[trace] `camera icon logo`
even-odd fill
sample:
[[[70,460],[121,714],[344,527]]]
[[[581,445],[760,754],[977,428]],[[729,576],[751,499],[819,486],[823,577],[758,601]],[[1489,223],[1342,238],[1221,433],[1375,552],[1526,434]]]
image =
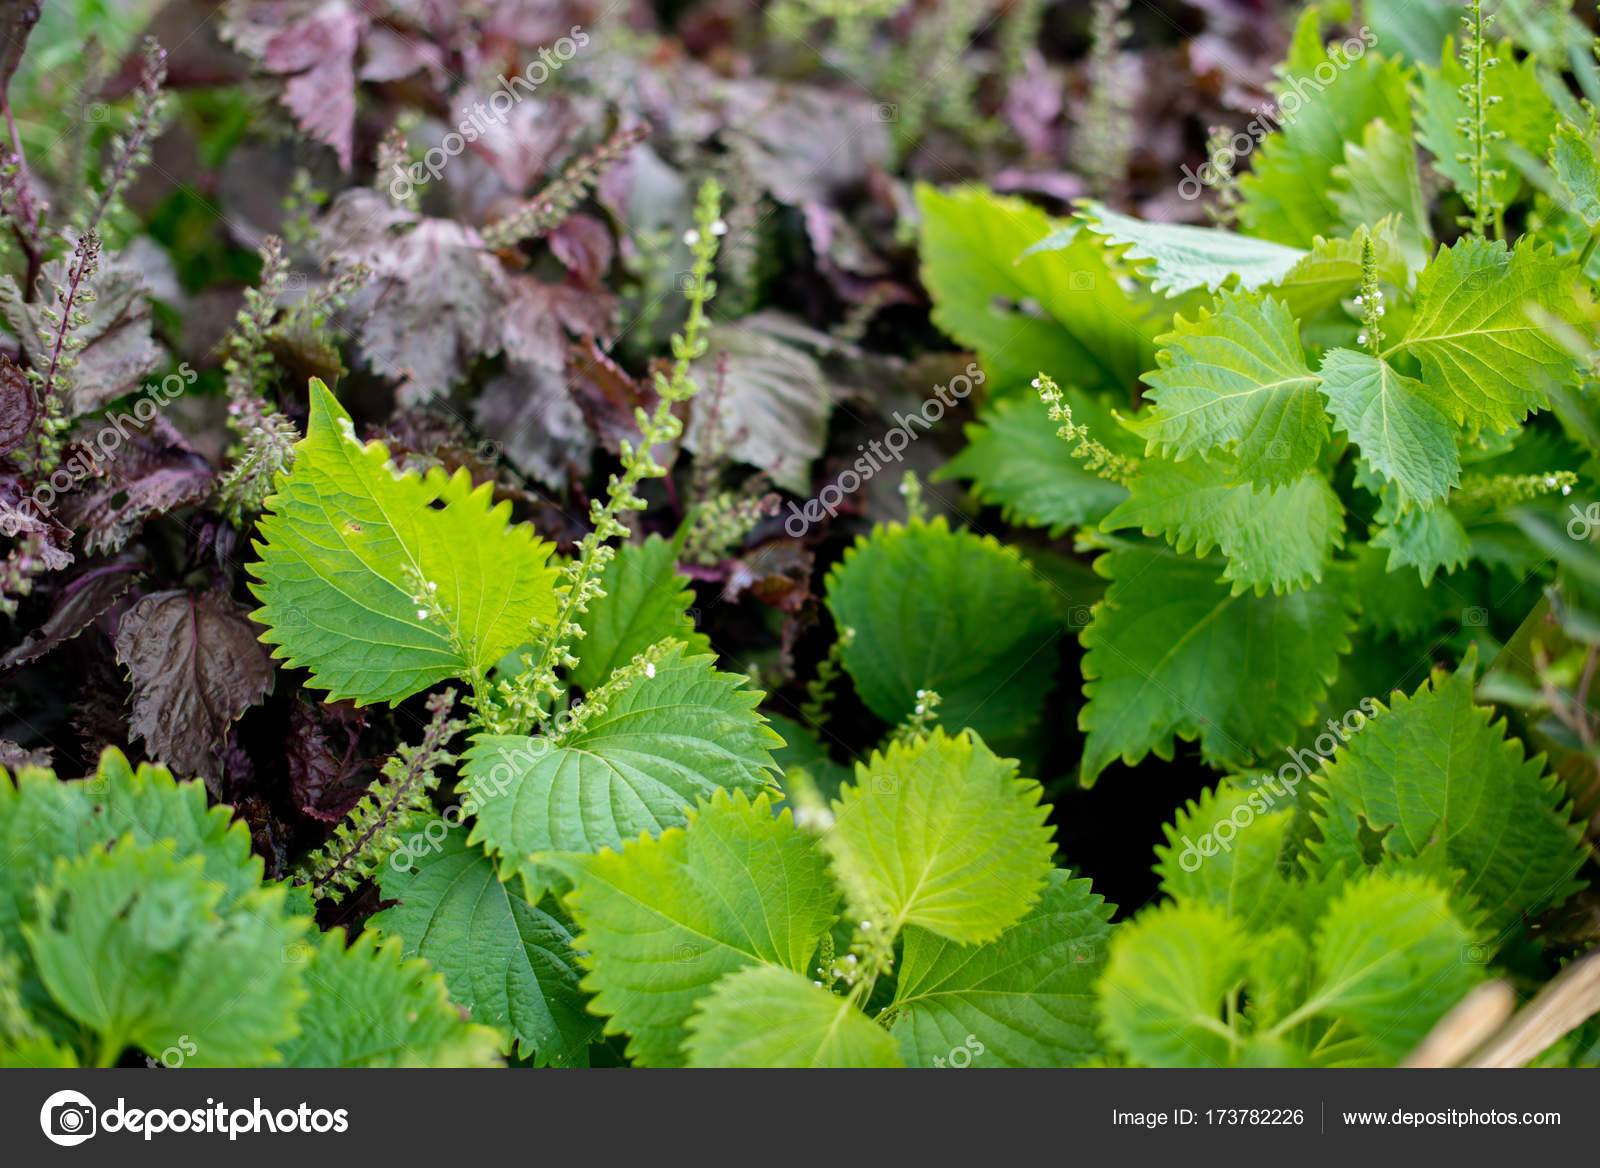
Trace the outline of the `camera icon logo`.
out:
[[[41,1127],[46,1138],[59,1146],[75,1146],[93,1137],[97,1131],[97,1108],[85,1095],[73,1090],[62,1090],[54,1093],[45,1100],[40,1113]]]

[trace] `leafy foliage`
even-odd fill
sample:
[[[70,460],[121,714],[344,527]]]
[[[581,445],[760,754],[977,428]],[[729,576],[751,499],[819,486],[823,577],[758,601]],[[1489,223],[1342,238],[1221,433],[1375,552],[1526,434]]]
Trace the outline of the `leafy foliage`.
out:
[[[307,961],[303,980],[310,994],[301,1014],[299,1038],[286,1046],[283,1055],[286,1066],[300,1067],[496,1066],[500,1036],[489,1028],[465,1022],[446,993],[445,984],[427,962],[403,958],[398,940],[381,940],[375,933],[364,932],[347,946],[343,929],[333,929],[319,937]],[[348,1003],[361,1003],[360,1010],[352,1011]]]
[[[1151,290],[1171,296],[1202,288],[1216,293],[1226,285],[1246,292],[1279,283],[1308,257],[1304,251],[1251,236],[1188,226],[1148,222],[1111,211],[1100,203],[1085,203],[1081,213],[1089,230],[1104,236],[1114,246],[1125,246],[1124,260],[1148,263]],[[1036,247],[1049,246],[1049,239]]]
[[[1227,3],[1189,4],[1181,27],[1098,2],[1081,37],[1070,5],[814,0],[600,12],[577,0],[466,5],[229,0],[206,35],[132,45],[147,16],[93,1],[0,12],[0,101],[12,131],[0,194],[0,669],[6,673],[0,787],[0,1066],[128,1065],[177,1051],[195,1065],[388,1066],[1366,1066],[1437,1057],[1436,1024],[1484,980],[1536,1000],[1511,1025],[1552,1021],[1539,989],[1594,942],[1590,861],[1600,769],[1595,260],[1600,231],[1600,72],[1578,15],[1536,3],[1306,6],[1292,30]],[[1594,1062],[1594,1020],[1538,1053],[1539,1063]],[[1143,872],[1157,789],[1186,795]],[[537,56],[560,80],[524,90],[515,75]],[[1243,94],[1274,96],[1237,130]]]
[[[1462,959],[1476,938],[1441,886],[1425,875],[1380,869],[1308,884],[1283,880],[1270,865],[1233,863],[1228,875],[1187,887],[1163,885],[1176,898],[1146,911],[1115,934],[1098,996],[1107,1040],[1138,1064],[1171,1066],[1286,1065],[1352,1066],[1391,1063],[1410,1051],[1443,1012],[1481,978],[1481,967]],[[1255,820],[1238,837],[1239,846],[1259,847],[1281,834],[1281,822]],[[1267,895],[1278,901],[1282,924],[1246,923]]]
[[[1180,459],[1227,450],[1234,452],[1238,477],[1268,487],[1291,482],[1315,462],[1326,438],[1326,420],[1316,391],[1320,380],[1306,365],[1296,323],[1281,301],[1224,294],[1214,315],[1204,310],[1193,323],[1179,319],[1175,331],[1160,338],[1159,369],[1145,376],[1153,406],[1135,428],[1156,449]]]
[[[1024,731],[1034,722],[1055,664],[1050,641],[1056,633],[1051,593],[1014,550],[936,520],[878,528],[848,551],[828,577],[827,600],[836,625],[849,631],[843,661],[864,703],[887,722],[897,723],[917,705],[919,691],[936,691],[940,696],[939,719],[957,729],[970,726],[984,736],[1001,740]]]
[[[173,844],[140,846],[126,836],[108,851],[91,850],[74,860],[60,860],[51,879],[36,891],[35,920],[22,929],[44,989],[66,1015],[100,1037],[102,1063],[109,1063],[128,1045],[158,1052],[188,1034],[206,1062],[222,1066],[273,1061],[277,1047],[293,1034],[299,986],[280,954],[300,933],[301,925],[281,915],[282,890],[251,890],[220,912],[225,887],[204,877],[205,860],[195,855],[178,862]]]
[[[1020,200],[999,197],[973,187],[945,194],[923,185],[917,193],[922,222],[920,246],[924,282],[935,296],[934,321],[954,339],[978,352],[990,381],[1002,390],[1023,386],[1039,368],[1078,369],[1085,389],[1115,389],[1131,384],[1146,365],[1151,346],[1142,309],[1119,286],[1093,234],[1080,229],[1066,237],[1055,235],[1052,249],[1023,257],[1028,248],[1053,235],[1048,217]]]
[[[501,881],[489,856],[465,844],[461,830],[451,830],[446,820],[437,819],[418,825],[426,854],[388,867],[379,878],[385,899],[398,902],[370,919],[369,928],[401,939],[404,954],[423,957],[442,975],[454,1001],[510,1039],[524,1056],[549,1065],[575,1065],[587,1060],[587,1044],[598,1033],[598,1021],[585,1014],[570,925],[550,903],[531,904]],[[441,842],[433,844],[436,827]]]
[[[1038,784],[1015,778],[1016,763],[997,758],[976,736],[952,738],[937,730],[910,745],[893,744],[861,769],[872,778],[845,790],[835,808],[836,822],[829,842],[836,861],[862,903],[879,906],[890,915],[894,931],[909,925],[966,945],[992,940],[1022,917],[1037,897],[1052,854]]]
[[[489,487],[474,488],[467,474],[396,475],[383,445],[358,443],[347,415],[324,385],[312,383],[312,418],[306,438],[296,446],[295,466],[268,503],[271,513],[263,521],[256,593],[263,606],[251,615],[268,629],[263,638],[290,664],[306,666],[332,699],[395,702],[448,677],[481,681],[500,659],[525,641],[533,623],[555,617],[557,573],[546,562],[550,549],[526,528],[507,525],[507,505],[492,506]]]
[[[1245,765],[1292,738],[1296,726],[1309,722],[1322,695],[1337,673],[1339,656],[1349,650],[1347,602],[1333,587],[1316,587],[1279,596],[1240,595],[1218,581],[1220,565],[1183,558],[1162,550],[1131,548],[1109,551],[1095,566],[1112,583],[1082,636],[1085,704],[1080,711],[1080,727],[1087,733],[1080,773],[1090,783],[1116,758],[1132,764],[1149,752],[1170,760],[1173,736],[1199,741],[1204,756],[1220,764]]]
[[[1323,357],[1321,389],[1335,423],[1359,449],[1368,467],[1394,483],[1400,505],[1419,504],[1427,507],[1446,496],[1460,481],[1459,458],[1449,418],[1429,396],[1426,385],[1402,374],[1381,357],[1339,348]]]
[[[967,446],[937,472],[936,479],[974,479],[973,494],[980,502],[999,505],[1010,522],[1048,528],[1056,536],[1070,527],[1095,524],[1127,497],[1127,488],[1083,468],[1058,437],[1039,424],[1037,405],[1021,399],[1001,401],[966,431]],[[1076,392],[1069,396],[1075,416],[1096,419],[1109,435],[1121,435],[1120,452],[1132,455],[1140,449],[1132,437],[1112,428],[1112,416],[1094,397]]]
[[[1186,461],[1146,460],[1142,474],[1134,480],[1129,498],[1105,517],[1100,527],[1108,532],[1137,526],[1145,535],[1163,535],[1178,552],[1203,558],[1219,547],[1227,562],[1222,578],[1232,582],[1234,593],[1296,590],[1320,582],[1333,550],[1343,543],[1343,505],[1323,478],[1306,474],[1290,485],[1263,489],[1232,480],[1225,464],[1194,459]]]
[[[585,632],[581,661],[571,674],[571,683],[587,691],[597,688],[616,670],[666,637],[683,641],[691,655],[698,655],[710,648],[705,636],[697,632],[687,612],[692,600],[687,578],[678,574],[672,545],[654,535],[641,544],[624,545],[599,579],[604,595],[591,606],[580,622]]]
[[[397,949],[366,935],[346,950],[342,933],[331,933],[314,945],[301,940],[310,921],[290,913],[286,887],[262,883],[262,863],[251,855],[249,832],[223,807],[207,807],[204,785],[175,782],[166,768],[143,765],[134,770],[120,753],[107,750],[94,778],[68,784],[41,770],[24,770],[14,779],[0,771],[0,836],[6,860],[0,907],[0,951],[22,961],[16,975],[22,1003],[47,1048],[82,1065],[114,1065],[130,1046],[154,1055],[176,1046],[193,1065],[226,1066],[278,1064],[309,1066],[482,1062],[494,1053],[495,1032],[466,1024],[444,999],[444,985],[424,963],[400,964]],[[6,1060],[34,1061],[24,1050],[5,1050]]]
[[[1504,723],[1492,721],[1492,712],[1474,704],[1472,682],[1475,657],[1470,656],[1455,673],[1438,672],[1413,697],[1400,694],[1337,757],[1319,781],[1313,812],[1320,838],[1310,846],[1324,868],[1371,849],[1374,836],[1380,855],[1415,858],[1464,875],[1458,891],[1467,903],[1475,904],[1496,934],[1565,900],[1579,885],[1573,878],[1587,857],[1561,791],[1545,772],[1542,758],[1526,759],[1521,744],[1507,738]]]
[[[1547,406],[1550,388],[1565,384],[1574,374],[1573,358],[1537,314],[1541,310],[1557,320],[1572,314],[1574,294],[1568,282],[1570,271],[1560,259],[1529,241],[1508,250],[1502,243],[1469,238],[1441,250],[1418,278],[1415,318],[1398,348],[1415,355],[1423,367],[1422,381],[1431,399],[1455,421],[1473,431],[1483,428],[1503,433],[1522,421],[1530,410]]]
[[[892,1067],[902,1065],[891,1037],[843,999],[821,989],[800,974],[774,966],[756,966],[722,977],[691,1019],[685,1047],[690,1066],[742,1068],[777,1067]]]
[[[575,727],[552,748],[549,739],[484,735],[476,738],[466,756],[463,778],[477,815],[471,838],[500,858],[503,873],[521,872],[537,881],[527,857],[547,851],[591,852],[684,823],[689,808],[718,789],[755,794],[770,783],[771,749],[781,742],[753,709],[759,699],[737,676],[716,671],[709,656],[689,657],[680,645],[654,659],[628,687],[602,698],[598,712],[578,708]]]
[[[577,944],[590,970],[581,985],[594,996],[593,1009],[607,1018],[606,1033],[628,1033],[630,1057],[645,1066],[682,1065],[688,1018],[697,1002],[725,975],[758,965],[796,972],[805,970],[820,938],[833,922],[836,897],[815,844],[795,829],[788,811],[774,816],[766,795],[719,792],[689,815],[687,826],[633,840],[617,850],[563,860],[576,885],[567,902],[581,931]]]
[[[964,946],[917,927],[906,929],[902,962],[896,981],[891,1033],[898,1039],[902,1056],[908,1066],[929,1066],[965,1041],[965,1036],[983,1034],[984,1052],[973,1059],[974,1066],[1071,1066],[1099,1055],[1101,1047],[1094,1034],[1093,984],[1105,963],[1111,907],[1093,894],[1088,881],[1071,879],[1058,869],[1051,873],[1039,902],[988,946]]]

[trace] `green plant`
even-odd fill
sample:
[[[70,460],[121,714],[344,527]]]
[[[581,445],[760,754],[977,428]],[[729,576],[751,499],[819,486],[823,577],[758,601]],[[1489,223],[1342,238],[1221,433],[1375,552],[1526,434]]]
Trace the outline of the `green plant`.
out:
[[[590,529],[563,567],[549,563],[551,548],[491,502],[489,484],[474,489],[466,472],[398,473],[382,443],[358,443],[347,415],[325,386],[313,380],[310,425],[262,520],[256,618],[285,661],[309,668],[312,685],[358,703],[397,702],[446,680],[466,683],[470,718],[450,721],[448,699],[430,700],[433,719],[420,746],[404,748],[324,849],[305,862],[303,876],[312,895],[336,898],[375,873],[402,905],[375,920],[416,950],[438,957],[440,930],[471,931],[484,903],[451,897],[444,917],[418,908],[453,888],[414,868],[417,854],[434,854],[498,887],[490,944],[530,955],[512,965],[512,981],[484,978],[477,964],[440,961],[457,1001],[503,1028],[507,1048],[540,1061],[569,1064],[586,1060],[590,1029],[574,1008],[558,1019],[550,978],[561,985],[574,956],[560,945],[538,962],[530,957],[538,936],[564,937],[559,875],[541,855],[592,852],[685,822],[695,803],[719,790],[755,794],[773,785],[771,748],[781,743],[754,709],[759,697],[738,676],[718,671],[685,612],[688,599],[668,545],[657,539],[616,549],[611,541],[629,534],[620,517],[643,507],[638,484],[667,472],[654,453],[670,447],[682,428],[673,407],[695,394],[688,366],[704,353],[705,306],[716,290],[710,273],[722,225],[715,184],[705,185],[690,240],[695,258],[688,320],[673,345],[676,364],[656,377],[657,405],[637,412],[638,440],[625,443],[606,498],[593,502]],[[455,761],[448,744],[461,731],[469,740],[449,821],[431,813],[437,771]],[[470,836],[445,848],[434,833],[461,833],[470,817]]]
[[[1114,936],[1099,999],[1106,1039],[1126,1059],[1152,1065],[1385,1065],[1400,1060],[1475,983],[1528,919],[1567,899],[1581,885],[1573,878],[1588,856],[1559,785],[1472,697],[1473,659],[1454,674],[1438,673],[1414,695],[1347,715],[1331,765],[1309,777],[1301,770],[1253,781],[1240,779],[1205,793],[1177,816],[1157,853],[1165,903],[1144,910]]]
[[[1066,225],[980,190],[921,191],[924,276],[936,298],[935,320],[980,355],[994,393],[965,450],[940,476],[972,479],[978,500],[1002,505],[1011,521],[1077,533],[1080,545],[1103,550],[1096,570],[1110,582],[1085,629],[1082,780],[1092,782],[1114,759],[1170,758],[1175,739],[1195,740],[1212,766],[1246,766],[1291,743],[1343,686],[1351,655],[1401,661],[1419,635],[1454,626],[1467,638],[1483,624],[1475,593],[1542,570],[1509,519],[1514,506],[1556,507],[1582,481],[1582,454],[1567,432],[1569,391],[1585,382],[1593,305],[1583,274],[1588,242],[1551,216],[1515,240],[1482,237],[1531,186],[1504,165],[1508,143],[1522,142],[1580,188],[1593,151],[1586,122],[1570,122],[1538,88],[1536,60],[1500,50],[1505,67],[1488,73],[1478,18],[1470,92],[1461,91],[1448,51],[1439,83],[1408,88],[1409,66],[1377,52],[1323,46],[1314,10],[1301,22],[1283,77],[1317,76],[1319,92],[1257,148],[1237,206],[1246,234],[1138,221],[1087,201]],[[1409,147],[1414,124],[1443,176],[1463,189],[1475,232],[1439,245]],[[1038,431],[1040,394],[1071,445],[1050,445]],[[1510,108],[1488,99],[1503,85],[1516,86],[1517,121],[1498,129]],[[1461,101],[1475,109],[1471,128],[1458,121]],[[1513,628],[1523,614],[1510,606],[1499,619]],[[1470,129],[1474,158],[1456,159]]]
[[[697,806],[686,825],[594,855],[551,857],[575,882],[569,898],[595,1011],[607,1018],[606,1031],[629,1034],[628,1054],[637,1064],[655,1066],[941,1066],[966,1036],[982,1033],[981,1053],[961,1052],[976,1065],[1060,1065],[1083,1061],[1098,1052],[1086,995],[1103,959],[1110,909],[1082,882],[1054,869],[1039,788],[969,731],[953,738],[936,729],[872,755],[829,808],[801,792],[795,812],[774,815],[766,795],[719,792]]]
[[[398,945],[366,934],[347,949],[342,929],[309,941],[310,918],[291,912],[287,888],[263,881],[262,862],[251,854],[249,832],[223,807],[208,807],[203,784],[175,782],[165,767],[131,766],[119,752],[108,749],[91,779],[68,783],[43,770],[25,768],[13,777],[0,770],[0,955],[0,1065],[113,1066],[132,1048],[197,1066],[284,1065],[294,1066],[489,1065],[496,1057],[495,1032],[466,1022],[450,1004],[442,980],[422,962],[402,960]]]

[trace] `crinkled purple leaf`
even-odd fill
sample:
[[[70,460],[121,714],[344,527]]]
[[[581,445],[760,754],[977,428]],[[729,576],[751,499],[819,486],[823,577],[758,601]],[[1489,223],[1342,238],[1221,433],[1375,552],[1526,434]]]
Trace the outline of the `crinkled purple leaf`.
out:
[[[230,724],[273,689],[274,671],[269,655],[258,639],[258,630],[231,599],[219,593],[176,590],[147,595],[121,617],[115,642],[118,661],[127,669],[133,689],[132,735],[143,739],[151,755],[182,775],[197,775],[215,780],[221,773],[219,754]]]

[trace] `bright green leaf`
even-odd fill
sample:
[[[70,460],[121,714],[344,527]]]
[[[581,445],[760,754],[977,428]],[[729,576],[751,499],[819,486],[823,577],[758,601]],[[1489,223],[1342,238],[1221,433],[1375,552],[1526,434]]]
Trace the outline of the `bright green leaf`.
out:
[[[1385,854],[1411,858],[1442,849],[1445,868],[1467,873],[1462,890],[1486,912],[1490,926],[1498,931],[1562,902],[1580,886],[1574,878],[1587,856],[1560,782],[1545,772],[1542,756],[1530,760],[1490,709],[1473,704],[1472,657],[1455,673],[1438,672],[1412,696],[1396,693],[1389,704],[1343,747],[1320,776],[1315,811],[1321,840],[1310,845],[1323,867],[1360,861],[1364,841],[1377,836]]]
[[[172,841],[141,846],[130,833],[109,849],[91,848],[76,859],[58,860],[52,877],[38,888],[36,920],[21,927],[43,984],[62,1011],[95,1033],[100,1065],[112,1065],[128,1045],[155,1053],[187,1041],[186,1062],[199,1066],[231,1066],[274,1062],[279,1044],[294,1034],[296,1011],[302,995],[296,971],[283,957],[298,945],[307,921],[282,914],[283,890],[257,888],[225,902],[225,885],[207,878],[202,856],[178,858]]]
[[[1244,980],[1251,939],[1241,926],[1211,905],[1166,903],[1141,913],[1134,921],[1119,928],[1111,941],[1109,960],[1098,987],[1100,1015],[1109,1044],[1139,1064],[1166,1067],[1200,1067],[1230,1065],[1236,1055],[1237,1035],[1221,1021],[1225,997]]]
[[[1316,462],[1326,438],[1327,421],[1318,392],[1319,376],[1308,368],[1295,319],[1281,301],[1224,293],[1215,314],[1202,309],[1195,322],[1178,318],[1174,331],[1160,338],[1159,368],[1143,377],[1150,389],[1145,398],[1152,404],[1132,421],[1133,429],[1147,440],[1148,446],[1178,460],[1233,449],[1239,476],[1267,487],[1292,482]]]
[[[689,1020],[685,1049],[690,1067],[733,1068],[838,1068],[901,1067],[894,1039],[842,997],[835,996],[798,973],[772,966],[754,966],[722,977]]]
[[[920,928],[908,927],[896,983],[892,1030],[906,1064],[923,1068],[970,1059],[973,1066],[1056,1067],[1079,1065],[1103,1052],[1096,1028],[1093,986],[1106,962],[1112,908],[1093,892],[1089,880],[1071,880],[1063,870],[1052,871],[1039,904],[992,942],[978,946],[961,945]]]
[[[1442,1015],[1482,978],[1481,967],[1469,959],[1475,937],[1454,913],[1444,890],[1421,876],[1378,871],[1355,883],[1331,904],[1317,931],[1313,953],[1317,976],[1302,1011],[1330,1016],[1354,1027],[1386,1061],[1396,1062],[1420,1042]]]
[[[1378,118],[1405,137],[1410,135],[1410,101],[1406,83],[1408,71],[1400,62],[1384,59],[1360,39],[1336,43],[1332,52],[1323,44],[1320,15],[1314,7],[1306,11],[1298,24],[1288,59],[1277,69],[1276,108],[1282,128],[1264,138],[1251,157],[1250,172],[1240,177],[1240,221],[1251,234],[1293,246],[1307,247],[1316,236],[1331,234],[1344,220],[1334,197],[1333,169],[1345,161],[1345,143],[1358,140],[1367,124]]]
[[[1338,425],[1359,448],[1366,464],[1395,484],[1402,507],[1417,504],[1428,508],[1460,483],[1460,464],[1455,440],[1456,428],[1431,399],[1422,383],[1403,375],[1379,357],[1347,349],[1335,349],[1323,357],[1321,391],[1328,400],[1328,410]]]
[[[834,806],[836,823],[827,841],[842,881],[866,902],[890,913],[891,920],[878,925],[896,930],[912,924],[963,944],[989,941],[1022,918],[1038,897],[1052,863],[1051,829],[1044,824],[1049,808],[1040,803],[1042,789],[1035,780],[1018,778],[1016,761],[997,757],[971,732],[953,738],[938,730],[909,742],[894,742],[857,770],[857,785],[846,788]]]
[[[342,1068],[399,1067],[497,1067],[503,1039],[492,1029],[466,1021],[450,999],[444,982],[424,960],[403,957],[398,937],[381,941],[375,932],[362,932],[347,947],[344,929],[335,927],[299,953],[310,995],[301,1011],[299,1036],[283,1048],[284,1061],[289,1067]]]
[[[1087,701],[1078,719],[1087,736],[1079,776],[1088,785],[1118,756],[1131,766],[1153,750],[1162,759],[1172,758],[1173,736],[1200,741],[1202,756],[1215,765],[1244,765],[1294,739],[1297,727],[1308,723],[1337,671],[1339,655],[1349,650],[1347,604],[1331,583],[1280,596],[1235,595],[1218,579],[1222,565],[1180,557],[1164,549],[1126,548],[1102,556],[1095,567],[1113,582],[1080,638],[1086,650],[1082,665]]]
[[[1222,578],[1231,581],[1234,593],[1296,590],[1321,580],[1332,551],[1343,543],[1343,505],[1321,475],[1304,475],[1290,485],[1261,490],[1248,483],[1232,482],[1225,464],[1195,459],[1179,462],[1151,458],[1143,461],[1128,498],[1101,523],[1105,532],[1137,526],[1145,535],[1161,535],[1180,552],[1203,557],[1219,546],[1228,561]]]
[[[978,353],[996,393],[1026,386],[1039,370],[1071,372],[1071,380],[1086,390],[1107,389],[1124,394],[1148,365],[1153,351],[1149,323],[1109,270],[1100,240],[1086,231],[1060,249],[1022,257],[1028,248],[1050,235],[1056,225],[1044,212],[1020,199],[966,186],[945,193],[920,184],[915,192],[921,217],[920,253],[923,281],[934,299],[933,320],[948,336]]]
[[[499,857],[502,877],[522,871],[533,888],[541,882],[529,856],[544,851],[591,852],[684,823],[694,802],[723,787],[752,794],[771,785],[772,749],[782,743],[755,710],[761,696],[743,676],[717,671],[711,656],[688,656],[682,645],[672,647],[642,676],[609,698],[557,744],[544,737],[478,735],[466,755],[462,778],[477,818],[470,838]]]
[[[935,473],[933,480],[973,479],[972,493],[980,503],[1000,505],[1008,522],[1048,528],[1054,536],[1072,527],[1097,522],[1127,496],[1127,488],[1085,469],[1082,461],[1072,456],[1073,444],[1061,438],[1037,396],[1003,400],[966,429],[967,447]],[[1070,388],[1064,392],[1077,424],[1088,425],[1096,438],[1122,453],[1136,454],[1140,447],[1098,399]]]
[[[687,611],[693,603],[687,577],[677,574],[672,544],[654,535],[641,544],[624,544],[606,566],[600,580],[605,595],[589,602],[588,610],[578,621],[586,633],[579,646],[580,665],[569,675],[572,684],[587,691],[602,685],[614,669],[627,665],[635,656],[668,637],[684,642],[693,656],[710,651],[708,639],[697,631]]]
[[[822,936],[832,924],[837,897],[816,841],[796,831],[787,810],[775,816],[765,793],[752,803],[743,792],[719,791],[690,814],[688,825],[626,843],[619,850],[551,858],[572,876],[575,886],[566,900],[582,932],[576,943],[590,971],[581,986],[595,995],[590,1009],[607,1017],[606,1034],[629,1033],[628,1055],[640,1066],[681,1066],[688,1019],[696,1006],[726,974],[759,964],[805,973]]]
[[[1085,202],[1080,213],[1089,230],[1106,237],[1113,246],[1128,246],[1123,258],[1137,263],[1152,282],[1153,291],[1174,295],[1202,287],[1216,293],[1226,284],[1247,291],[1277,282],[1308,254],[1302,250],[1228,231],[1141,220],[1111,211],[1101,203]]]
[[[546,563],[551,546],[535,539],[528,525],[509,525],[510,502],[493,505],[491,483],[474,489],[464,470],[449,478],[437,469],[424,476],[395,474],[382,443],[359,443],[348,415],[320,381],[312,380],[309,433],[296,447],[296,464],[267,503],[271,513],[261,519],[254,591],[263,606],[251,615],[268,629],[262,637],[289,666],[310,668],[312,686],[328,690],[331,699],[396,702],[445,678],[481,679],[505,654],[526,642],[535,624],[556,614],[558,573]]]
[[[827,577],[827,604],[838,627],[851,630],[843,661],[863,702],[882,719],[896,725],[915,707],[919,689],[939,693],[938,720],[955,729],[969,727],[996,741],[1021,733],[1035,722],[1056,667],[1055,639],[1059,631],[1050,591],[1014,549],[964,530],[951,530],[942,517],[928,523],[880,526],[849,549]]]
[[[1549,388],[1576,378],[1575,361],[1539,316],[1567,318],[1575,312],[1569,264],[1527,239],[1509,252],[1504,243],[1468,236],[1440,250],[1418,279],[1415,316],[1405,338],[1392,351],[1407,350],[1421,361],[1428,396],[1459,425],[1503,433],[1522,422],[1530,410],[1547,407]]]

